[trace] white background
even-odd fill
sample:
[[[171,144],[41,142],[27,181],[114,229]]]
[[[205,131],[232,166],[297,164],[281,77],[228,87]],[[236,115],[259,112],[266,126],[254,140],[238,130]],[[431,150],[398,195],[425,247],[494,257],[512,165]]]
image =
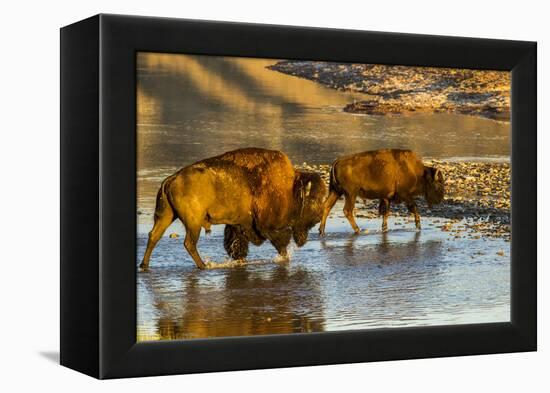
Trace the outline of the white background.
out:
[[[542,67],[549,62],[543,45],[548,42],[549,22],[543,1],[488,2],[459,0],[450,2],[438,1],[314,1],[258,0],[249,2],[237,0],[217,1],[200,0],[182,1],[147,0],[69,2],[39,1],[21,1],[2,3],[0,45],[0,90],[1,110],[0,133],[0,243],[2,247],[0,278],[0,390],[5,392],[43,389],[61,391],[158,391],[163,388],[188,392],[195,391],[283,392],[302,391],[317,392],[382,391],[455,392],[478,391],[548,391],[549,383],[548,313],[542,313],[550,293],[543,283],[547,270],[543,265],[550,253],[544,246],[548,232],[545,227],[550,217],[548,205],[539,204],[539,353],[529,353],[316,367],[103,381],[97,381],[56,364],[59,339],[59,27],[98,13],[113,13],[374,30],[538,41],[539,77],[539,202],[547,194],[546,174],[550,169],[549,157],[540,153],[550,148],[542,117],[545,109],[542,93],[548,91],[548,81]]]

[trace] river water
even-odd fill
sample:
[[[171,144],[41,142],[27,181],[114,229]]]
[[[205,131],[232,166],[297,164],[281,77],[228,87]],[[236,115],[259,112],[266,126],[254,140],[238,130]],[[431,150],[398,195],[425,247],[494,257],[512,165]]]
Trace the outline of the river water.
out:
[[[222,245],[223,226],[215,226],[210,236],[201,235],[199,251],[215,268],[199,272],[183,247],[184,227],[177,221],[169,228],[153,253],[150,273],[138,274],[138,340],[179,339],[427,325],[509,321],[509,244],[502,239],[472,238],[457,239],[440,230],[438,218],[423,218],[423,230],[418,233],[407,219],[396,217],[390,218],[390,231],[385,235],[379,232],[380,220],[358,219],[359,226],[370,230],[368,235],[354,236],[341,213],[342,207],[339,201],[327,225],[328,238],[320,240],[314,227],[306,246],[293,250],[290,262],[276,261],[276,251],[268,244],[252,248],[246,265],[228,261]],[[329,89],[310,81],[266,69],[277,60],[141,53],[138,57],[137,121],[138,125],[138,260],[142,257],[151,225],[155,194],[162,180],[179,168],[201,159],[246,146],[264,147],[284,151],[294,163],[329,164],[340,155],[383,147],[410,148],[431,159],[507,160],[510,153],[510,124],[475,117],[451,114],[422,114],[391,116],[368,116],[343,113],[342,107],[364,96]],[[171,233],[179,234],[179,238],[168,238]]]

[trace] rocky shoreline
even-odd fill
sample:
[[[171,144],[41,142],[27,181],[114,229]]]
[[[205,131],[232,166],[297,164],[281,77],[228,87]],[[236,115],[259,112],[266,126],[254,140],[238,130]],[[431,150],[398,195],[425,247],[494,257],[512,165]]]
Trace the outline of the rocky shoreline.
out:
[[[510,73],[503,71],[472,70],[425,67],[399,66],[302,61],[285,60],[268,67],[272,70],[314,81],[334,89],[365,94],[365,99],[350,103],[342,109],[347,112],[375,115],[402,114],[420,112],[448,112],[478,116],[503,121],[510,121]]]
[[[433,160],[426,160],[425,164],[435,166],[444,172],[446,180],[446,195],[443,203],[429,208],[421,197],[416,200],[422,217],[435,217],[434,222],[440,230],[452,233],[455,238],[467,237],[478,238],[482,237],[491,238],[500,238],[510,242],[510,164],[505,162],[456,162]],[[365,218],[373,219],[378,218],[378,200],[367,200],[362,203],[356,203],[356,217]],[[320,173],[323,179],[328,186],[330,165],[311,165],[304,163],[296,168]],[[391,215],[411,219],[412,217],[403,204],[391,206]]]

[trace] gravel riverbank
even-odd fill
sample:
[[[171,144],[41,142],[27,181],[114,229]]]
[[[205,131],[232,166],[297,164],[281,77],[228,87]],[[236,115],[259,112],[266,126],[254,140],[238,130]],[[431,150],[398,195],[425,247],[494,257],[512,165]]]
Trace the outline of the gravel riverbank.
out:
[[[510,164],[505,162],[457,162],[433,160],[426,160],[425,164],[436,166],[444,172],[446,180],[446,195],[443,203],[429,208],[421,197],[417,199],[421,217],[434,217],[441,218],[440,230],[452,232],[456,237],[481,237],[500,238],[510,241]],[[363,203],[356,203],[356,216],[360,218],[368,218],[373,219],[378,217],[378,200],[367,200]],[[330,165],[312,165],[304,163],[295,167],[299,169],[319,172],[328,185]],[[391,215],[412,218],[403,204],[391,206]],[[335,206],[331,214],[338,213]]]
[[[334,89],[363,93],[367,96],[362,100],[350,103],[342,109],[347,112],[377,115],[396,114],[415,112],[451,112],[478,116],[505,121],[510,121],[510,72],[497,71],[401,66],[301,61],[289,61],[277,62],[268,68],[272,70],[317,82]]]

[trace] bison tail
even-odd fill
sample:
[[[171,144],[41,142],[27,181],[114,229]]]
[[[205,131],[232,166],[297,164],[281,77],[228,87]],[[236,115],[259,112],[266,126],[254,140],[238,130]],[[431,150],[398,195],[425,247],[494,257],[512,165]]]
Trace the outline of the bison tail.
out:
[[[331,166],[329,182],[329,191],[333,191],[339,194],[340,196],[343,192],[343,191],[337,179],[335,171],[336,171],[336,167],[338,163],[337,159]]]
[[[160,217],[164,215],[168,210],[173,210],[170,202],[166,192],[166,188],[172,181],[175,175],[173,175],[166,178],[162,183],[158,191],[156,200],[155,215]]]

